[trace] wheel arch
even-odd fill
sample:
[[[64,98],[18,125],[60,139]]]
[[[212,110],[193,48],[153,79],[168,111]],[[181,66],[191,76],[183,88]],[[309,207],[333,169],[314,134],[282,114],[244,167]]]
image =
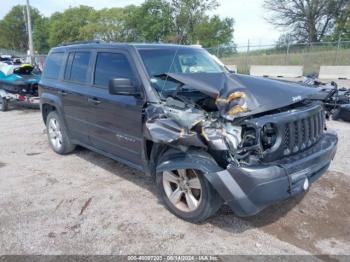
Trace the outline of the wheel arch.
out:
[[[199,150],[190,150],[186,152],[181,151],[176,149],[168,149],[162,154],[157,162],[156,173],[159,173],[167,170],[186,169],[193,169],[201,171],[207,180],[211,183],[213,178],[212,174],[223,170],[217,163],[212,156],[210,156],[207,152]]]
[[[42,118],[44,122],[45,125],[46,123],[47,117],[50,112],[53,111],[57,111],[63,119],[62,104],[60,98],[54,95],[47,93],[42,93],[40,99],[40,105],[42,116]]]

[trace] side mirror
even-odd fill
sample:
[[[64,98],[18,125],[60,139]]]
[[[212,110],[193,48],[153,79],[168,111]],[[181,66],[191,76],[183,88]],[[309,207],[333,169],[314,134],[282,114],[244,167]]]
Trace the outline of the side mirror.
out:
[[[124,78],[116,78],[109,80],[109,93],[113,95],[126,95],[135,96],[140,95],[140,91],[134,86],[131,80],[132,79]]]

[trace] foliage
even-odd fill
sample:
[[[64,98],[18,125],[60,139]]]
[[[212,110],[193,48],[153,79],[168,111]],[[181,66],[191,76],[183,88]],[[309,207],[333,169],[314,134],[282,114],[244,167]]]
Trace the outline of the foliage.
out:
[[[194,43],[195,42],[201,43],[204,46],[209,47],[213,47],[221,45],[223,43],[227,44],[231,44],[233,37],[233,27],[234,19],[226,18],[222,20],[217,16],[211,17],[213,18],[205,17],[202,22],[194,26],[192,38]]]
[[[227,18],[222,19],[215,15],[210,17],[206,14],[219,6],[217,0],[145,0],[140,6],[130,5],[123,8],[107,8],[100,10],[87,6],[71,7],[62,12],[53,13],[49,18],[43,17],[37,9],[32,8],[32,16],[34,45],[37,52],[47,52],[49,48],[62,43],[93,39],[98,39],[106,41],[127,42],[168,42],[186,44],[200,44],[206,47],[212,47],[222,45],[232,46],[233,40],[233,19]],[[0,22],[0,47],[22,51],[27,50],[27,35],[24,17],[24,6],[15,6]]]
[[[129,6],[125,8],[106,8],[96,12],[90,22],[80,28],[80,39],[98,39],[106,41],[119,41],[117,42],[133,41],[134,39],[132,31],[134,31],[129,26],[130,13],[134,13],[135,6]]]
[[[77,7],[69,8],[62,13],[57,12],[52,15],[50,19],[50,26],[49,37],[48,41],[50,46],[54,46],[64,42],[72,42],[74,41],[92,39],[94,35],[89,31],[85,31],[84,27],[88,26],[90,23],[96,21],[97,16],[95,10],[91,7],[80,5],[82,6]]]
[[[348,0],[264,0],[264,6],[267,10],[271,11],[273,15],[269,18],[267,18],[270,22],[278,27],[281,27],[288,30],[291,36],[301,42],[317,42],[321,40],[326,36],[331,33],[336,21],[342,14],[344,7],[348,2]]]
[[[332,40],[345,40],[350,41],[350,3],[349,1],[347,5],[344,9],[344,10],[339,17],[336,22],[335,32],[334,33],[332,37]]]
[[[26,51],[28,48],[27,32],[26,19],[26,7],[21,5],[16,5],[10,10],[0,22],[0,46],[4,48],[21,51]],[[48,24],[48,19],[44,17],[40,14],[39,10],[35,8],[31,8],[31,18],[33,31],[33,35],[34,49],[38,52],[47,52],[48,48],[48,44],[47,39],[48,32],[47,28]]]
[[[167,1],[163,0],[148,0],[143,3],[138,9],[135,13],[133,20],[133,27],[137,30],[138,41],[153,42],[164,42],[168,41],[174,29],[173,16],[173,8]]]
[[[171,0],[171,5],[173,8],[174,16],[174,20],[176,39],[173,39],[177,42],[181,41],[184,43],[194,43],[193,37],[195,26],[201,23],[205,20],[205,16],[206,12],[217,8],[218,4],[217,0]]]

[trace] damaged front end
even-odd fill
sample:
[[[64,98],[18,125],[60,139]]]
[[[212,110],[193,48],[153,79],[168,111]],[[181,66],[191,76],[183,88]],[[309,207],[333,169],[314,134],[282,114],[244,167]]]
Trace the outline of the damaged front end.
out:
[[[146,110],[146,120],[145,124],[146,138],[156,143],[168,145],[179,149],[184,152],[193,148],[198,148],[209,152],[221,166],[225,167],[229,164],[236,166],[258,164],[267,159],[268,152],[273,148],[278,140],[277,133],[284,132],[276,119],[271,116],[277,113],[290,110],[301,105],[302,101],[298,103],[289,98],[291,94],[285,94],[286,90],[274,89],[274,95],[279,96],[276,103],[269,93],[272,89],[262,86],[265,91],[255,89],[247,88],[246,78],[228,76],[223,73],[216,73],[180,74],[170,73],[161,76],[165,79],[179,83],[177,91],[168,96],[163,103],[148,106]],[[309,93],[294,89],[291,93],[301,101]],[[189,92],[181,93],[182,87],[189,88],[194,93],[198,92],[202,95],[189,96]],[[289,154],[295,153],[292,148]],[[283,107],[277,108],[283,103]],[[268,117],[262,118],[265,114]],[[260,121],[255,121],[258,117]],[[320,123],[319,128],[323,128]]]
[[[262,85],[260,90],[250,84],[251,79],[243,76],[229,76],[217,74],[194,74],[190,75],[168,74],[164,76],[180,83],[178,89],[160,104],[150,104],[146,109],[145,129],[146,138],[155,143],[165,145],[184,155],[178,159],[177,155],[169,156],[158,164],[157,172],[179,168],[199,168],[225,201],[230,205],[237,215],[245,216],[255,214],[268,204],[306,190],[305,183],[312,182],[325,172],[336,151],[337,137],[333,134],[325,133],[325,116],[321,105],[306,99],[310,93],[293,85],[292,91],[288,92],[290,87],[267,80],[252,83]],[[191,96],[190,92],[181,93],[181,87],[189,88],[196,94]]]
[[[236,161],[236,154],[242,142],[242,126],[234,124],[230,121],[223,118],[217,113],[209,112],[196,108],[193,104],[187,104],[179,100],[174,99],[170,97],[166,100],[164,104],[151,106],[146,109],[147,120],[145,124],[146,138],[158,144],[164,144],[185,152],[192,149],[198,149],[207,151],[213,154],[218,162],[222,162],[226,159],[226,163]]]

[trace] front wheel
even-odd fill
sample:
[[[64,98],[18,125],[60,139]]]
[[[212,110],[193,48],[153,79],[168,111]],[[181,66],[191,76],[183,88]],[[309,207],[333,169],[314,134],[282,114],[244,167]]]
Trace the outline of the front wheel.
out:
[[[167,208],[175,215],[187,221],[194,223],[202,222],[215,213],[220,207],[222,203],[221,198],[216,191],[199,171],[191,169],[177,169],[179,170],[165,171],[157,175],[157,184],[160,190],[161,195]]]
[[[4,112],[8,110],[8,99],[4,98],[6,97],[1,97],[0,95],[0,111]]]
[[[60,117],[56,111],[53,111],[48,114],[46,122],[46,126],[48,138],[51,147],[56,153],[61,154],[67,154],[71,152],[75,149],[75,145],[71,143],[66,131],[64,128],[63,123]]]

